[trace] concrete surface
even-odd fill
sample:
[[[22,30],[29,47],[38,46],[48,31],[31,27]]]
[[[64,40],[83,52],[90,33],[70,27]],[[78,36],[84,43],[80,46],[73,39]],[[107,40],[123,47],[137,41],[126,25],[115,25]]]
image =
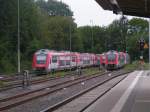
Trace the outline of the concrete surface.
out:
[[[83,112],[150,112],[150,75],[149,73],[150,71],[136,71],[132,73],[128,76],[128,77],[116,86],[108,93],[102,97],[102,98],[98,100],[92,105],[87,109]]]

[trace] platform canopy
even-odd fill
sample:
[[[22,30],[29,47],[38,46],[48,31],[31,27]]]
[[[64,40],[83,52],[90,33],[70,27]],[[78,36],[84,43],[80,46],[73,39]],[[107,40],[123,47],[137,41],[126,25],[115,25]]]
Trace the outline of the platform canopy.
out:
[[[120,14],[123,13],[125,15],[129,15],[143,17],[148,17],[149,19],[150,15],[150,0],[96,0],[99,4],[104,10],[108,10],[112,11],[117,14],[120,13]]]

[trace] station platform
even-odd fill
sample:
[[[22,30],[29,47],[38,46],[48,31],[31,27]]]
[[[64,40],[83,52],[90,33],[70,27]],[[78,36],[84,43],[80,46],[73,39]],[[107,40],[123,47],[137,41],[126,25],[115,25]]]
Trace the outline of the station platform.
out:
[[[100,99],[98,100],[94,103],[88,108],[83,112],[150,112],[150,71],[134,71],[133,73],[129,74],[129,76],[120,83],[113,88],[106,94]]]

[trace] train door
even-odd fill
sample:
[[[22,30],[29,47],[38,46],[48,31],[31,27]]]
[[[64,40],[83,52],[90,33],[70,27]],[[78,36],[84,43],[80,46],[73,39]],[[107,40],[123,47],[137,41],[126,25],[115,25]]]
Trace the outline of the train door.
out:
[[[77,65],[77,57],[74,55],[73,54],[71,63],[72,67],[78,66]]]
[[[66,68],[70,68],[71,66],[71,55],[66,55],[65,58],[66,64]]]
[[[60,55],[59,58],[59,68],[62,70],[66,68],[66,56],[64,55]]]
[[[58,69],[58,55],[52,55],[51,60],[51,69],[55,69],[54,70]]]
[[[118,67],[123,67],[125,63],[125,58],[123,54],[121,53],[119,53],[119,58],[120,66]]]

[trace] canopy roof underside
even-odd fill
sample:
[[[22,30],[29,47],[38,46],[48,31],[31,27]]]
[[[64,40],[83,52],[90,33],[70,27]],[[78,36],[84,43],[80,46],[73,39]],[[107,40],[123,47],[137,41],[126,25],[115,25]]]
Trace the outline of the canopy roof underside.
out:
[[[99,4],[104,10],[108,10],[112,11],[117,14],[119,13],[123,13],[125,15],[139,16],[142,17],[150,17],[150,0],[96,0]]]

